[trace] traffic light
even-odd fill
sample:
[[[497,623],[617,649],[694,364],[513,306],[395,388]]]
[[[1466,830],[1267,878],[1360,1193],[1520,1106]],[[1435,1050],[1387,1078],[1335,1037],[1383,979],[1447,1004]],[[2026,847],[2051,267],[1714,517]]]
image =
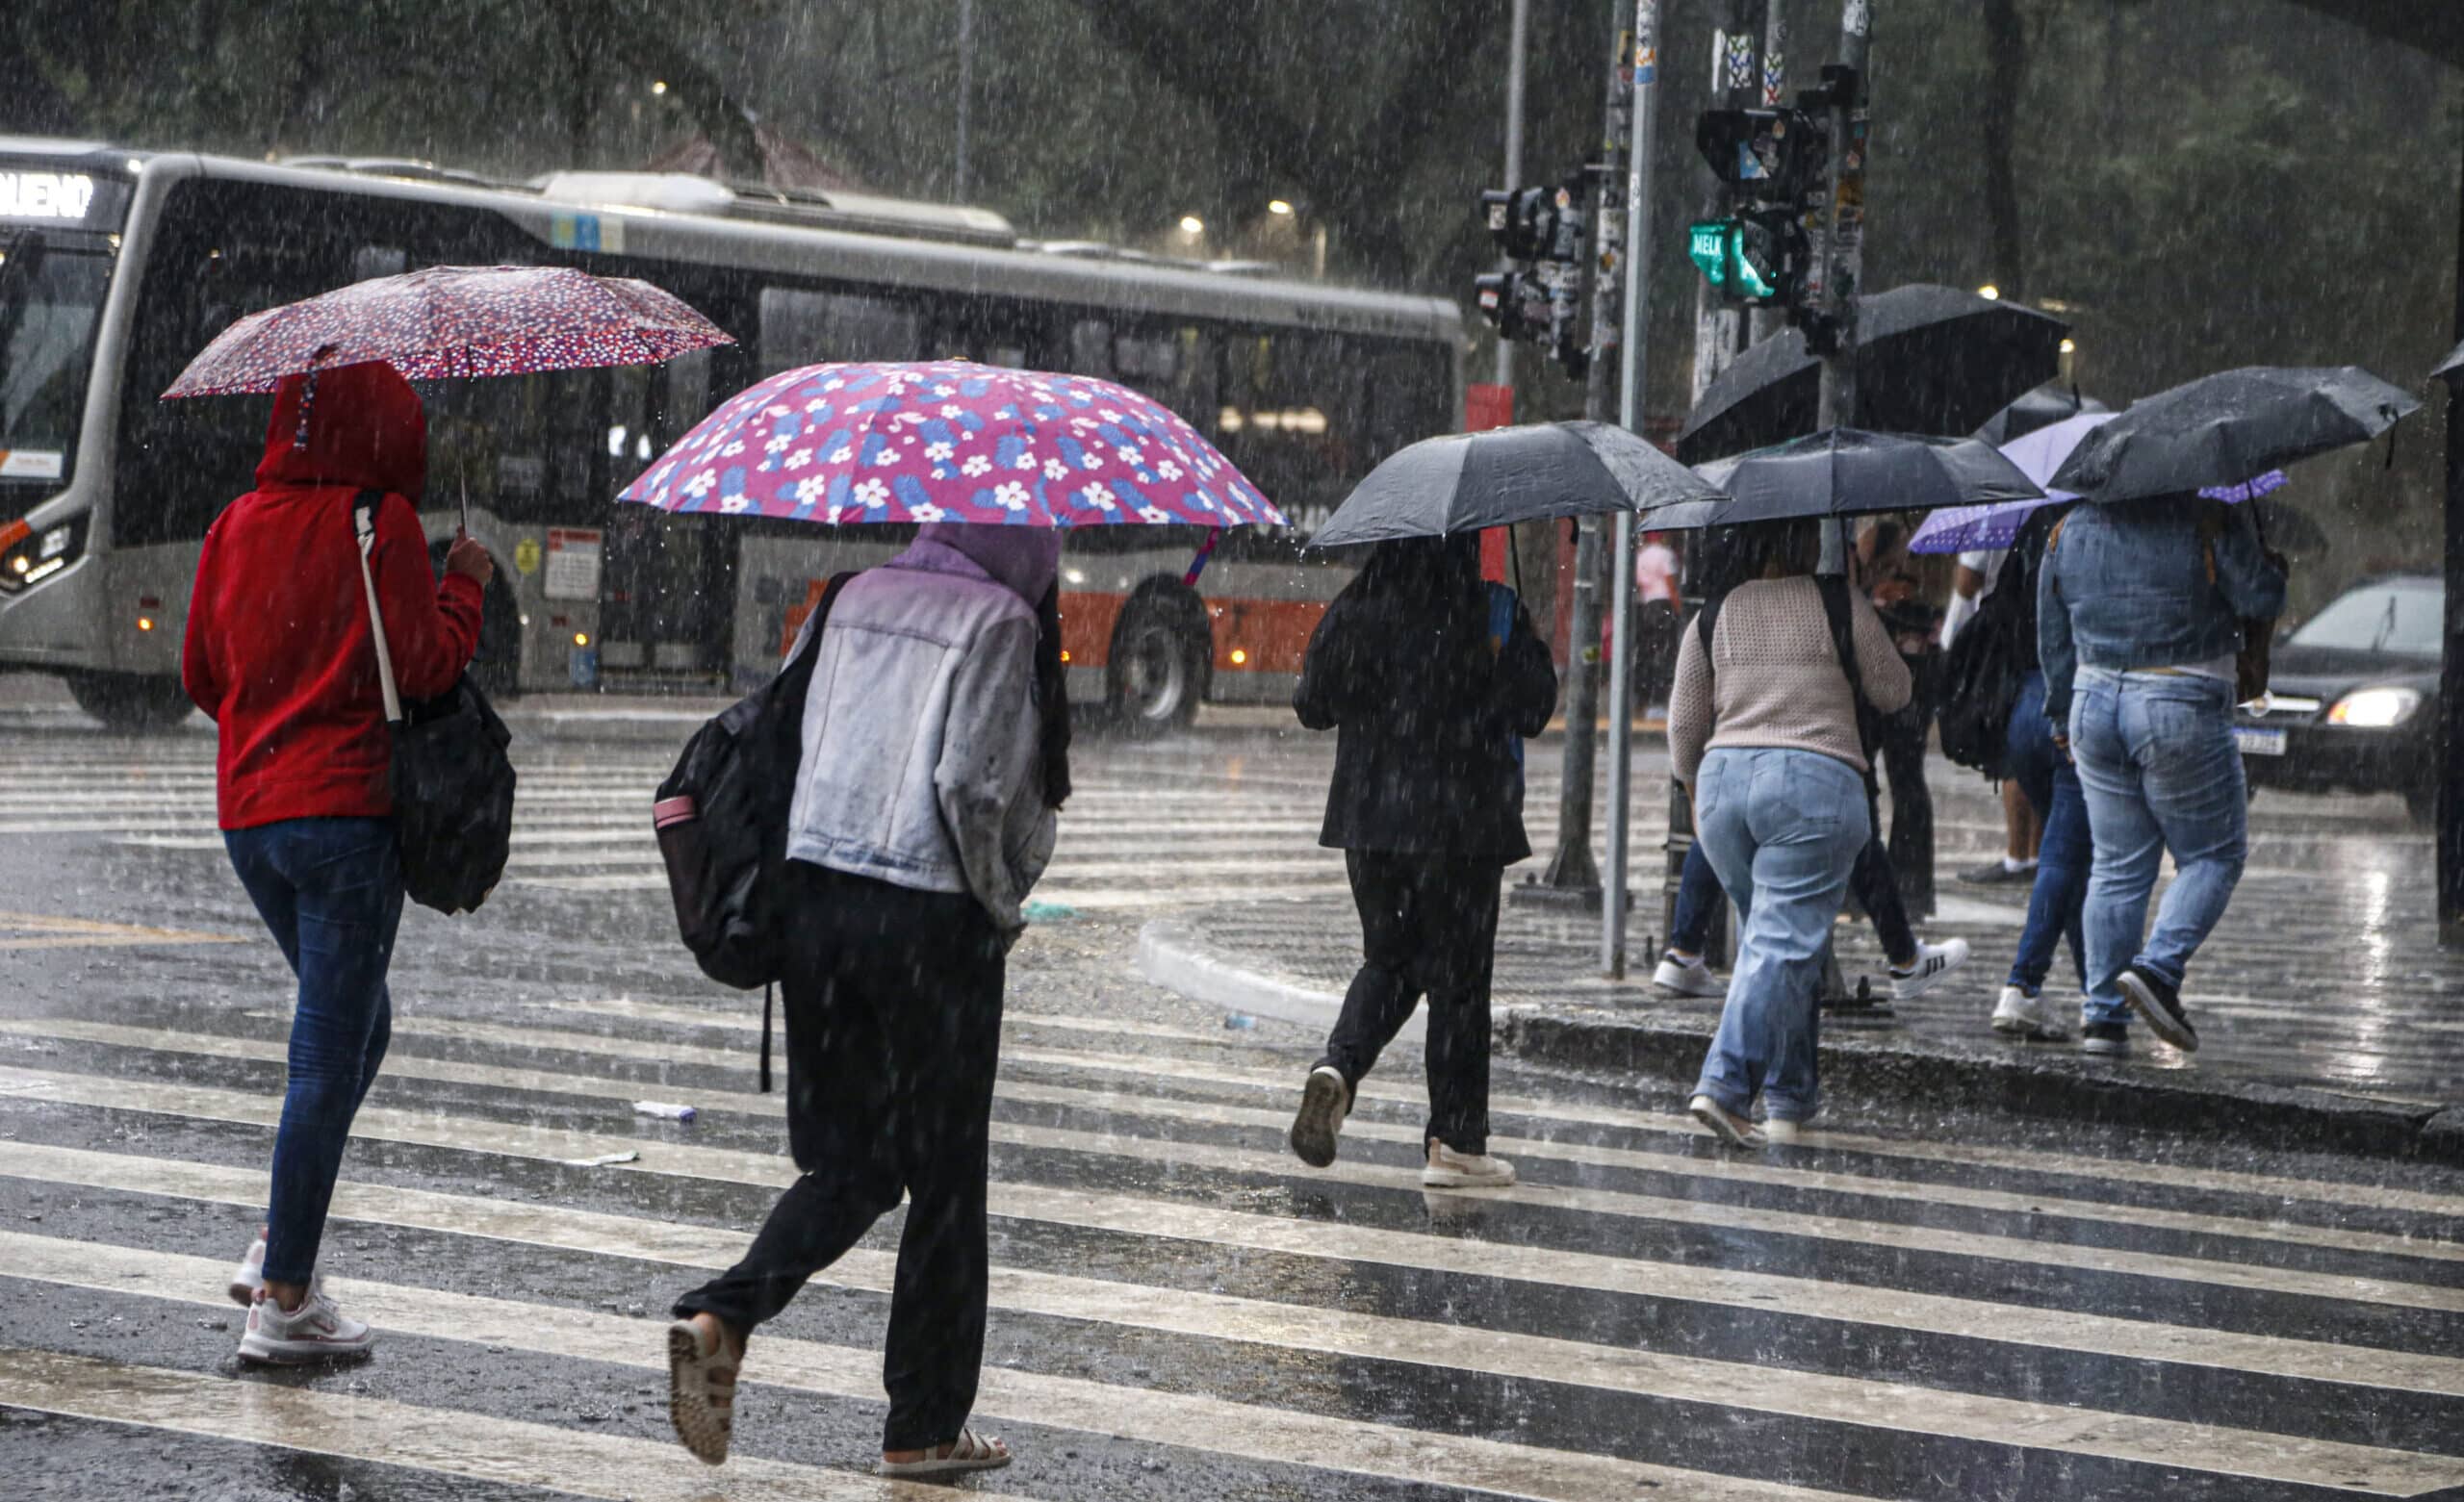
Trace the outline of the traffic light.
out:
[[[1585,218],[1578,178],[1560,188],[1532,187],[1517,190],[1486,190],[1479,194],[1489,231],[1506,259],[1519,262],[1557,262],[1574,265],[1581,260]]]
[[[1578,172],[1562,186],[1484,191],[1479,197],[1487,228],[1513,268],[1476,277],[1476,298],[1480,311],[1505,341],[1546,343],[1552,355],[1571,375],[1581,376],[1588,364],[1578,314],[1587,224],[1586,181]]]
[[[1750,303],[1788,302],[1795,296],[1810,247],[1797,212],[1783,209],[1755,209],[1729,218],[1698,221],[1689,226],[1689,256],[1714,290]]]
[[[1550,291],[1532,271],[1516,270],[1479,275],[1475,280],[1476,302],[1483,317],[1510,343],[1544,339],[1550,330]]]
[[[1719,179],[1752,201],[1764,204],[1798,206],[1822,183],[1828,168],[1828,135],[1821,123],[1805,111],[1790,109],[1724,109],[1705,111],[1698,118],[1697,147]]]

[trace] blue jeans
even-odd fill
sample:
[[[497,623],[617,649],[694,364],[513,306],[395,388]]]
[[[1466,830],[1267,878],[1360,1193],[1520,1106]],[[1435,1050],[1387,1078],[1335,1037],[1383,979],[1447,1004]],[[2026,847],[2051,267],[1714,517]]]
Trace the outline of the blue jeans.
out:
[[[351,1121],[382,1060],[390,1037],[390,1001],[385,978],[405,894],[395,833],[388,821],[366,818],[302,818],[224,833],[234,869],[297,979],[297,1001],[289,1041],[287,1091],[273,1153],[264,1275],[270,1282],[303,1284],[310,1280]]]
[[[1872,836],[1863,778],[1845,763],[1820,753],[1796,750],[1722,748],[1704,758],[1696,791],[1698,848],[1705,850],[1743,922],[1739,955],[1722,1014],[1696,1088],[1737,1115],[1747,1114],[1758,1094],[1770,1118],[1804,1122],[1817,1110],[1818,990],[1822,957],[1860,852]]]
[[[2092,834],[2093,863],[2084,911],[2089,988],[2085,1021],[2122,1023],[2128,1015],[2117,980],[2134,963],[2179,987],[2194,955],[2224,912],[2242,872],[2246,853],[2247,797],[2243,765],[2231,733],[2233,685],[2218,679],[2186,675],[2081,669],[2076,676],[2069,734]],[[2143,941],[2149,897],[2168,850],[2178,871],[2161,904],[2153,932]]]
[[[2044,683],[2040,672],[2031,672],[2024,679],[2006,726],[2004,771],[2019,786],[2042,823],[2042,833],[2027,916],[2008,981],[2034,996],[2051,970],[2059,941],[2066,935],[2084,991],[2087,972],[2081,916],[2092,856],[2089,822],[2076,770],[2056,745],[2044,710]]]
[[[1850,878],[1851,891],[1864,907],[1890,964],[1912,965],[1917,955],[1917,942],[1883,842],[1871,839],[1860,853]],[[1668,947],[1694,955],[1704,955],[1721,891],[1720,880],[1699,838],[1689,849],[1681,872]]]

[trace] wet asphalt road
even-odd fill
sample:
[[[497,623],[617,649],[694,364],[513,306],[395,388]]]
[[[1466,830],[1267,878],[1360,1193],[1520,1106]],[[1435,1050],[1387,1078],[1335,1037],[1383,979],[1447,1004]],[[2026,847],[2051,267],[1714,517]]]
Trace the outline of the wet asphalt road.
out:
[[[1340,861],[1310,848],[1323,745],[1223,729],[1151,747],[1090,743],[1040,923],[1014,956],[992,1151],[993,1309],[980,1417],[1021,1460],[965,1489],[1024,1498],[1676,1498],[2464,1497],[2464,1175],[2225,1141],[2155,1140],[1844,1102],[1808,1147],[1755,1159],[1720,1154],[1651,1093],[1496,1071],[1497,1150],[1519,1160],[1524,1186],[1485,1197],[1420,1190],[1418,1059],[1401,1051],[1369,1082],[1334,1170],[1303,1169],[1281,1140],[1315,1038],[1271,1020],[1245,1028],[1149,986],[1129,964],[1140,922],[1188,907],[1297,894],[1341,901]],[[569,733],[525,743],[523,818],[512,878],[476,919],[407,918],[395,973],[396,1040],[347,1157],[324,1263],[345,1304],[379,1327],[378,1353],[358,1367],[267,1376],[232,1363],[239,1320],[220,1285],[253,1227],[279,1094],[288,978],[218,853],[205,734],[118,742],[68,725],[0,727],[0,1497],[216,1499],[818,1498],[908,1495],[865,1477],[882,1416],[877,1359],[897,1215],[756,1341],[731,1465],[707,1471],[667,1438],[658,1323],[668,1299],[732,1259],[787,1174],[775,1103],[753,1089],[757,1003],[703,982],[674,941],[643,813],[673,742]],[[686,1127],[635,1115],[641,1098],[696,1104]]]

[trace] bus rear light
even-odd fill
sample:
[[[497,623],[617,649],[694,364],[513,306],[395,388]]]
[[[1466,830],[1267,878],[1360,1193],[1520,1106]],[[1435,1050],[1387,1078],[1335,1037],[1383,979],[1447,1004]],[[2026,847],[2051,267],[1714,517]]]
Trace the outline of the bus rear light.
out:
[[[1068,650],[1065,649],[1060,654],[1061,663],[1067,664],[1071,661],[1071,654]]]
[[[1234,648],[1229,654],[1229,662],[1236,667],[1245,665],[1248,659],[1248,655],[1245,649]]]
[[[156,624],[153,618],[146,616],[141,616],[137,618],[136,624],[139,631],[143,632],[149,632],[154,629]]]

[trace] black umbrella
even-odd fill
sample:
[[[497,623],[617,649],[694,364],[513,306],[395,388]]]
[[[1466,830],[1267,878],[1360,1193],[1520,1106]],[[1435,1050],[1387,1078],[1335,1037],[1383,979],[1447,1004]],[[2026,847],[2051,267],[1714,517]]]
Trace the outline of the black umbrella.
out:
[[[1835,429],[1699,467],[1703,479],[1730,494],[1728,501],[1692,502],[1648,511],[1641,523],[1656,530],[1910,511],[2036,498],[2044,493],[2001,453],[1980,441]]]
[[[1970,434],[2015,398],[2057,374],[2066,322],[2019,304],[1939,286],[1917,283],[1861,299],[1856,367],[1859,404],[1852,422],[1865,429],[1932,434]],[[1794,329],[1776,335],[1745,352],[1707,388],[1677,442],[1678,457],[1695,463],[1808,434],[1816,426],[1820,364]]]
[[[2049,383],[2026,393],[1995,414],[1970,435],[1998,448],[2030,433],[2079,415],[2108,412],[2110,408],[2094,398],[2082,396],[2076,389]]]
[[[2464,375],[2464,344],[2460,344],[2445,357],[2430,372],[2431,378],[2444,378],[2453,383],[2460,375]]]
[[[1628,511],[1715,496],[1716,490],[1655,446],[1622,427],[1593,421],[1567,421],[1446,435],[1419,442],[1392,455],[1366,476],[1311,542],[1311,547],[1333,547],[1408,537],[1447,535],[1532,520]]]
[[[2204,376],[2141,400],[2087,436],[2051,478],[2052,488],[2076,492],[2092,501],[2112,502],[2240,484],[2293,461],[2374,439],[2422,404],[2410,395],[2357,367],[2336,368],[2244,368]]]

